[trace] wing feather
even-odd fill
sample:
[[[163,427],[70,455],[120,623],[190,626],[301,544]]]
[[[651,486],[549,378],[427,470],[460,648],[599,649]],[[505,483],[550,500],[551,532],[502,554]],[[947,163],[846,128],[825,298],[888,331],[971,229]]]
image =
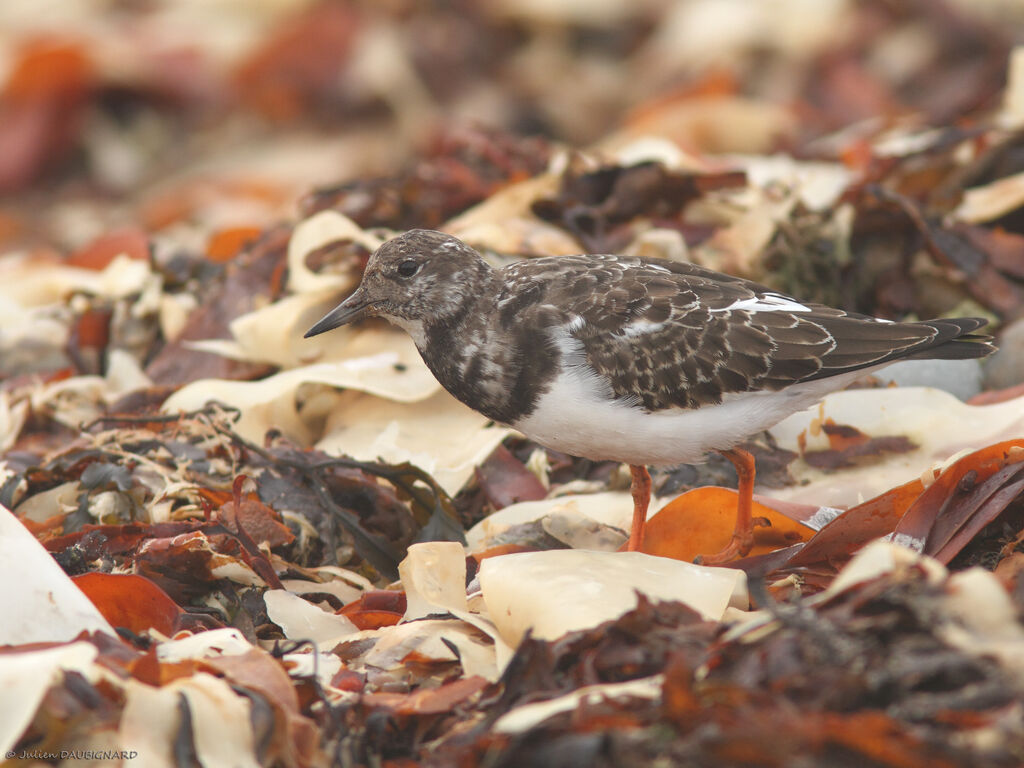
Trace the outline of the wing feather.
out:
[[[534,300],[541,291],[550,324],[568,333],[578,346],[581,358],[608,383],[613,395],[653,411],[673,407],[691,408],[721,402],[725,395],[760,390],[778,390],[795,383],[821,379],[910,357],[966,358],[983,356],[993,350],[988,337],[972,333],[986,323],[980,318],[945,319],[912,323],[893,323],[795,299],[758,284],[688,264],[609,256],[583,256],[538,259],[517,263],[507,268]],[[508,299],[518,312],[523,305]]]

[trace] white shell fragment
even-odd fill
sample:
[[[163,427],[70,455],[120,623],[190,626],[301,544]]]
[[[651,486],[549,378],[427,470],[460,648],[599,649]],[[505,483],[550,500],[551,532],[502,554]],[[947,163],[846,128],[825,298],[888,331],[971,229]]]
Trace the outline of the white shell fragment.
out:
[[[510,432],[507,428],[492,424],[487,418],[468,408],[446,392],[440,391],[428,399],[412,404],[401,404],[357,393],[346,393],[330,412],[322,439],[316,444],[317,448],[333,455],[345,454],[362,461],[383,461],[396,464],[408,461],[432,475],[445,491],[454,496],[473,475],[474,471]]]
[[[703,567],[680,561],[633,552],[611,553],[576,550],[552,550],[491,557],[481,563],[479,578],[486,609],[507,643],[517,645],[527,630],[540,639],[555,639],[571,631],[589,628],[617,617],[637,606],[638,592],[655,601],[681,601],[709,620],[719,621],[728,605],[747,608],[746,575],[740,570]]]
[[[360,631],[347,617],[327,612],[298,596],[285,590],[269,590],[263,593],[268,617],[284,631],[285,636],[292,640],[309,640],[328,649],[343,638]]]
[[[764,188],[779,185],[792,191],[809,210],[824,211],[834,206],[853,178],[852,173],[840,163],[809,162],[797,161],[785,155],[778,154],[771,156],[748,156],[730,158],[745,170],[752,185]]]
[[[0,504],[0,583],[6,585],[0,598],[0,645],[16,645],[38,642],[55,642],[71,640],[82,632],[103,632],[116,637],[116,633],[92,603],[63,571],[53,558],[11,512]]]
[[[529,731],[557,714],[573,711],[586,702],[595,704],[606,699],[628,698],[653,700],[660,698],[664,679],[663,674],[622,682],[585,686],[553,699],[522,705],[511,710],[497,720],[492,728],[495,732],[513,734]]]
[[[946,575],[945,568],[935,560],[923,556],[911,549],[880,538],[862,548],[842,570],[822,594],[823,598],[830,597],[857,585],[889,573],[900,572],[919,566],[924,568],[933,583],[939,583]]]
[[[180,700],[177,692],[171,687],[175,684],[159,688],[129,678],[124,689],[125,703],[118,729],[118,739],[123,749],[146,755],[147,765],[156,768],[174,768],[175,764],[173,747],[175,737],[181,726]]]
[[[465,552],[461,544],[454,542],[426,542],[410,545],[406,558],[399,564],[399,574],[406,592],[407,608],[404,619],[408,621],[438,613],[467,610]]]
[[[163,411],[169,413],[195,410],[214,400],[241,409],[242,415],[234,430],[248,439],[261,442],[268,429],[277,429],[291,438],[309,444],[318,434],[300,411],[297,402],[297,392],[301,385],[319,384],[335,388],[363,390],[382,397],[411,402],[427,397],[439,388],[430,376],[412,367],[399,371],[395,367],[402,364],[401,355],[385,350],[370,356],[331,363],[322,363],[285,371],[261,380],[249,382],[214,379],[196,381],[175,392],[163,405]]]
[[[1024,684],[1024,632],[1018,619],[1014,604],[1000,580],[992,573],[977,566],[950,576],[946,588],[947,595],[945,603],[950,620],[940,630],[946,642],[971,655],[996,659],[1001,666],[1012,674],[1020,684]]]
[[[356,285],[352,275],[323,274],[314,273],[307,267],[305,259],[312,251],[334,242],[347,240],[357,242],[371,252],[380,246],[383,241],[362,229],[346,216],[335,211],[322,211],[300,222],[293,231],[288,250],[288,286],[291,291],[297,293],[315,292],[327,289],[341,290]]]
[[[483,551],[496,544],[501,534],[513,527],[539,520],[544,520],[545,530],[561,540],[566,521],[573,521],[581,529],[602,529],[615,528],[627,533],[631,524],[633,503],[629,492],[602,492],[592,494],[558,497],[512,504],[486,517],[467,532],[467,543],[471,552]],[[651,501],[648,512],[649,519],[668,501],[654,497]],[[621,542],[613,546],[614,538],[595,534],[591,541],[607,541],[609,551],[615,551]],[[600,549],[606,548],[593,546],[587,548]]]
[[[800,452],[800,441],[805,439],[806,451],[826,450],[829,446],[827,437],[819,428],[827,419],[856,428],[870,437],[905,436],[917,447],[905,453],[886,453],[877,461],[868,461],[844,468],[818,469],[799,459],[788,465],[796,484],[783,488],[765,490],[775,498],[787,501],[849,507],[920,476],[961,451],[974,450],[1024,435],[1024,397],[992,405],[978,406],[967,405],[948,393],[932,388],[907,387],[903,388],[849,390],[830,394],[820,405],[793,415],[768,430],[780,448]]]
[[[302,595],[316,593],[323,593],[330,594],[339,599],[344,604],[357,600],[362,594],[363,590],[352,586],[339,578],[324,582],[319,582],[296,579],[281,579],[282,586],[288,591],[297,595]]]
[[[43,263],[31,254],[10,254],[0,261],[0,295],[25,308],[62,303],[70,293],[83,292],[116,299],[154,289],[159,296],[160,280],[147,263],[120,255],[115,258],[101,271],[69,266],[59,262]]]
[[[97,648],[88,642],[78,642],[40,650],[0,654],[0,690],[4,691],[0,699],[0,751],[11,755],[11,749],[26,729],[50,686],[58,682],[63,670],[76,671],[88,678],[93,678],[93,662],[98,654]]]
[[[1005,128],[1014,129],[1024,124],[1024,46],[1018,45],[1012,49],[1008,63],[1007,84],[1004,94],[1002,108],[998,116],[999,121]]]
[[[156,646],[156,656],[162,662],[178,662],[188,659],[199,659],[224,655],[237,655],[244,654],[254,648],[238,629],[231,627],[223,627],[163,642]]]
[[[899,575],[911,568],[923,569],[930,584],[943,585],[945,593],[938,631],[944,640],[964,653],[979,657],[994,658],[1019,681],[1024,683],[1024,630],[1017,619],[1015,606],[999,578],[991,572],[978,567],[951,574],[937,561],[898,544],[879,539],[860,550],[838,575],[826,591],[810,600],[814,602],[825,600],[866,581],[889,574]]]
[[[478,675],[495,682],[503,671],[505,662],[500,667],[495,645],[487,636],[462,620],[420,620],[360,633],[359,639],[367,637],[378,637],[377,641],[373,648],[362,656],[362,662],[384,670],[399,670],[408,656],[414,654],[421,659],[442,662],[460,662],[465,676]]]
[[[980,223],[994,220],[1024,205],[1024,172],[998,179],[986,185],[965,190],[962,201],[952,215],[956,219],[969,223]]]
[[[197,755],[201,756],[202,764],[208,766],[221,765],[236,768],[258,768],[259,764],[255,752],[255,738],[251,724],[251,704],[249,699],[235,692],[227,682],[208,673],[200,672],[189,677],[173,681],[170,687],[187,700],[191,714],[192,731]]]
[[[491,249],[503,253],[540,253],[552,255],[568,255],[581,252],[582,248],[578,241],[561,228],[543,221],[533,214],[531,207],[535,200],[557,194],[561,177],[553,173],[545,173],[507,186],[451,220],[444,226],[444,230],[478,249]]]

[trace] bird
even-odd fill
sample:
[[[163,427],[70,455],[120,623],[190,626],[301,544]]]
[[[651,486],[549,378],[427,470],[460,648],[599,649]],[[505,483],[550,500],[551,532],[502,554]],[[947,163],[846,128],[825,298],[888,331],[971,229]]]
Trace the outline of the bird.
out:
[[[410,335],[426,365],[448,393],[489,419],[509,426],[544,447],[575,456],[630,465],[633,518],[625,550],[641,551],[651,491],[649,467],[697,463],[716,450],[734,464],[739,480],[736,524],[727,547],[697,559],[705,565],[724,564],[749,553],[753,543],[752,500],[756,463],[740,443],[869,373],[900,359],[980,359],[995,350],[990,337],[975,332],[988,322],[980,317],[896,322],[800,300],[760,284],[686,262],[608,254],[532,257],[496,268],[459,238],[433,230],[413,229],[388,240],[369,257],[357,289],[305,332],[307,338],[368,317],[384,318]]]

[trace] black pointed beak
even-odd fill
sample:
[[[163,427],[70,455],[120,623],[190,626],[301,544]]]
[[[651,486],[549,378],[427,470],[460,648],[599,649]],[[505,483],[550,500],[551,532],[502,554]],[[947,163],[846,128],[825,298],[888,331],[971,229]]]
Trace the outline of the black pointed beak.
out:
[[[304,334],[304,338],[309,338],[362,318],[368,305],[360,288],[358,289],[315,324]]]

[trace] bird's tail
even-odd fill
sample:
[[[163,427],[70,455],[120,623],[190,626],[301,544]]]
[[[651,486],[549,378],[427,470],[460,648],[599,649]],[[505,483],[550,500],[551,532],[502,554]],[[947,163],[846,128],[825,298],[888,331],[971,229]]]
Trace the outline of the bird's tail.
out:
[[[940,359],[953,360],[983,358],[997,350],[990,336],[973,332],[989,323],[985,318],[944,318],[917,323],[935,329],[939,333],[926,348],[902,359]]]

